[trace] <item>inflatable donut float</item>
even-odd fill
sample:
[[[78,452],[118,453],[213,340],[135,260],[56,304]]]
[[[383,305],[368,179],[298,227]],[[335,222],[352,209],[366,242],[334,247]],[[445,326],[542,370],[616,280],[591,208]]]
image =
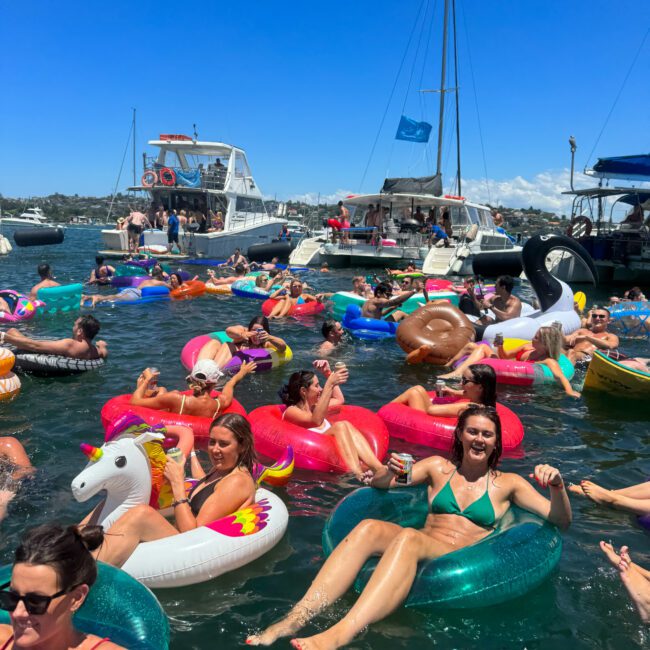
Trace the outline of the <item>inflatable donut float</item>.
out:
[[[385,423],[390,435],[410,442],[443,450],[450,450],[452,445],[454,432],[458,418],[450,417],[433,416],[405,405],[391,402],[381,407],[377,414]],[[517,448],[522,442],[524,435],[523,425],[517,415],[511,410],[501,404],[497,404],[496,408],[501,421],[502,429],[502,443],[504,451],[509,451]],[[453,397],[436,397],[435,392],[428,392],[433,404],[445,404],[460,401],[469,401]]]
[[[182,300],[194,298],[203,295],[206,291],[206,284],[198,280],[188,280],[176,289],[170,291],[171,298],[175,300]]]
[[[31,319],[36,315],[38,307],[45,307],[45,302],[38,300],[31,300],[29,297],[12,290],[1,290],[0,297],[4,299],[11,307],[11,312],[0,311],[0,323],[10,323],[26,321]]]
[[[20,393],[21,384],[20,379],[11,371],[14,365],[15,359],[15,355],[9,350],[5,348],[0,348],[0,401],[7,401],[12,399]]]
[[[349,471],[339,454],[334,436],[315,432],[281,419],[286,407],[282,405],[261,406],[250,413],[249,418],[255,439],[255,448],[260,454],[272,458],[277,457],[289,445],[294,449],[295,466],[299,468],[327,472],[345,473]],[[376,456],[381,460],[388,450],[389,434],[383,421],[373,412],[360,406],[343,405],[339,413],[327,416],[327,420],[332,424],[346,419],[363,434]]]
[[[314,301],[310,301],[302,304],[293,305],[287,315],[299,318],[299,317],[315,315],[321,313],[325,307],[322,302]],[[269,298],[262,303],[262,313],[268,317],[279,300]]]
[[[212,418],[189,415],[184,415],[130,404],[132,394],[122,394],[107,401],[101,409],[101,421],[106,432],[113,421],[126,413],[134,413],[147,423],[151,425],[163,424],[165,426],[185,426],[191,428],[197,441],[205,443],[209,437],[209,431]],[[227,409],[220,411],[219,415],[226,413],[236,413],[246,417],[246,412],[242,405],[234,398],[232,403]],[[220,393],[212,390],[211,397],[216,398]],[[192,395],[192,390],[182,391],[186,395]]]
[[[468,343],[474,341],[475,329],[467,317],[457,308],[451,305],[444,305],[429,303],[419,309],[402,320],[397,329],[396,336],[397,342],[407,354],[425,345],[430,346],[431,350],[423,361],[437,365],[444,365]]]

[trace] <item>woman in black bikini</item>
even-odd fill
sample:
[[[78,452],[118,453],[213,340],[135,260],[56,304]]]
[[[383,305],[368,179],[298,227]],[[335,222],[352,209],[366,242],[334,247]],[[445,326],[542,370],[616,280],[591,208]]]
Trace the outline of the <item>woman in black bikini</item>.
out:
[[[151,541],[176,535],[207,524],[254,503],[256,487],[252,474],[255,458],[253,436],[248,421],[242,415],[229,413],[219,416],[211,425],[208,452],[212,467],[206,474],[193,451],[190,455],[192,476],[201,480],[186,497],[184,475],[185,458],[182,463],[166,462],[164,474],[171,486],[174,500],[173,505],[176,527],[149,505],[139,505],[129,510],[112,525],[102,546],[95,554],[96,559],[121,567],[141,542]]]
[[[92,270],[88,284],[95,284],[106,285],[111,283],[111,279],[115,272],[115,268],[109,265],[104,264],[104,257],[100,256],[96,256],[96,268]]]
[[[27,531],[17,549],[10,582],[0,586],[0,608],[9,612],[11,625],[0,625],[0,650],[13,650],[17,648],[37,647],[53,650],[125,650],[120,646],[107,639],[75,630],[72,619],[74,614],[83,604],[97,577],[96,563],[90,552],[98,547],[104,538],[101,526],[87,526],[82,529],[72,526],[65,529],[57,525],[47,524]]]

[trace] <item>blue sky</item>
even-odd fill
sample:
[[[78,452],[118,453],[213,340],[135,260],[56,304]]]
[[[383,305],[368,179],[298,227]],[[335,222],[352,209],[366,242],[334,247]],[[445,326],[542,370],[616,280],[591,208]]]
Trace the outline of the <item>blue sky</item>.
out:
[[[375,0],[312,2],[128,2],[92,3],[33,1],[4,3],[0,21],[2,100],[0,104],[0,192],[6,196],[35,196],[53,193],[110,194],[118,173],[134,107],[138,110],[137,156],[159,132],[190,133],[195,122],[201,139],[230,142],[246,149],[255,178],[265,194],[282,198],[323,196],[331,200],[347,192],[377,191],[386,175],[423,175],[434,170],[439,95],[418,93],[418,89],[439,87],[441,0]],[[558,193],[568,182],[568,135],[575,135],[578,142],[577,168],[583,168],[650,23],[650,3],[646,0],[502,0],[457,0],[464,195],[514,206],[560,207]],[[594,153],[601,156],[650,152],[650,39],[649,35]],[[402,107],[407,115],[434,123],[429,151],[423,146],[393,140]],[[451,119],[446,133],[443,166],[446,184],[455,173]],[[416,27],[401,75],[397,74],[414,22]],[[476,105],[479,109],[489,185],[481,151]],[[378,129],[396,80],[396,87],[382,131]],[[120,187],[131,180],[130,155]],[[378,132],[377,145],[363,183],[362,178]]]

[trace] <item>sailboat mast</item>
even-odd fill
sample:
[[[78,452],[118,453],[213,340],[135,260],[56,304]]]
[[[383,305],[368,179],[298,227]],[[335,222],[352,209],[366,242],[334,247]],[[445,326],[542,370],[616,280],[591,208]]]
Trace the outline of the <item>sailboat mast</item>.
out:
[[[456,17],[455,0],[452,0],[452,15],[453,35],[454,57],[454,73],[456,124],[457,163],[457,180],[458,184],[457,191],[459,196],[462,196],[461,179],[461,166],[460,143],[459,101],[458,67],[457,39],[456,26]]]
[[[136,110],[137,109],[133,108],[132,134],[133,140],[132,144],[133,170],[133,186],[136,187]]]
[[[443,29],[442,60],[440,94],[440,109],[439,118],[438,141],[437,161],[436,174],[441,175],[442,150],[443,146],[443,126],[445,103],[445,86],[447,43],[447,31],[449,7],[449,0],[445,0],[444,8]]]

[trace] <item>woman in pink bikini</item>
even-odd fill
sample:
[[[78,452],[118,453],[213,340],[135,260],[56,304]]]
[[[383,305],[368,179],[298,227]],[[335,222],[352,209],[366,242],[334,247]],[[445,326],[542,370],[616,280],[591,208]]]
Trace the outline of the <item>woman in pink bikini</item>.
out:
[[[0,608],[9,612],[11,625],[0,625],[0,650],[12,650],[20,648],[45,648],[52,650],[124,650],[123,646],[118,645],[105,638],[83,633],[75,628],[72,620],[75,613],[83,604],[97,577],[97,565],[90,552],[102,544],[104,536],[101,526],[87,526],[81,529],[74,526],[65,528],[52,524],[47,524],[28,531],[17,548],[10,582],[0,586]]]

